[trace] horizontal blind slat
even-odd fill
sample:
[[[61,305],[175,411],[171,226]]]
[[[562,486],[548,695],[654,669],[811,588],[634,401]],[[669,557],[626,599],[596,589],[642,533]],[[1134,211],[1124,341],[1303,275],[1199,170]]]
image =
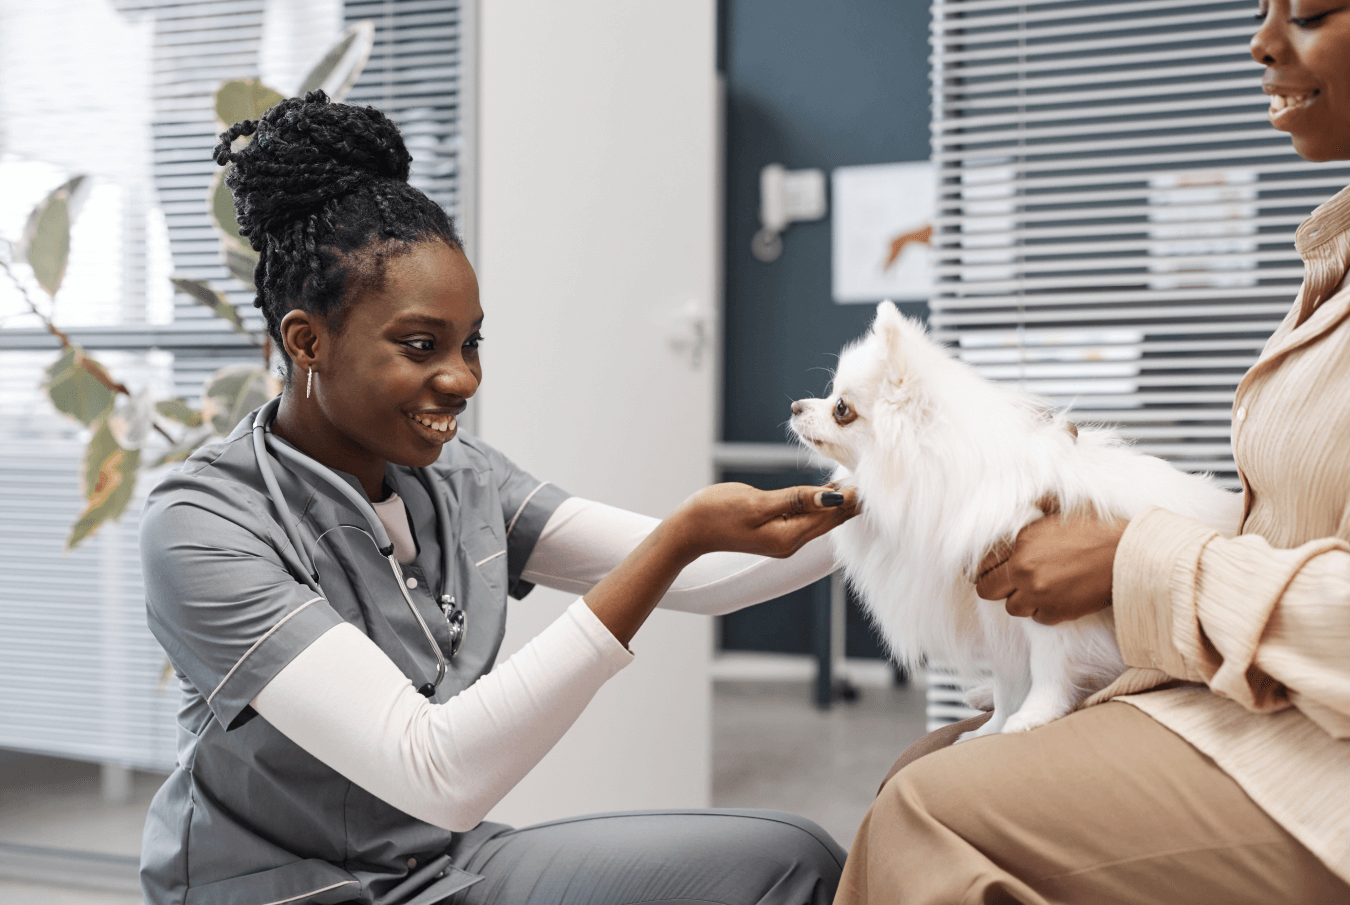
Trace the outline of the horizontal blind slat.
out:
[[[1046,21],[1058,22],[1068,18],[1090,19],[1126,15],[1137,15],[1158,11],[1176,11],[1177,5],[1176,0],[1138,0],[1127,3],[1108,3],[1075,9],[1059,8],[1037,12],[1024,7],[1016,13],[975,16],[968,15],[979,10],[963,6],[960,17],[949,19],[934,14],[932,27],[936,30],[947,31],[963,31],[973,27],[984,28],[998,26],[1011,26],[1015,28],[1025,25],[1035,27],[1036,23]],[[1233,8],[1233,0],[1191,0],[1186,5],[1187,9],[1218,7]],[[1013,3],[995,4],[992,8],[1016,8]]]
[[[1229,22],[1226,28],[1199,30],[1183,30],[1165,36],[1168,40],[1184,41],[1234,37],[1233,15],[1229,9],[1213,9],[1198,13],[1186,11],[1163,16],[1143,16],[1143,7],[1136,7],[1128,11],[1138,18],[1103,22],[1098,16],[1069,24],[1045,24],[1050,21],[1060,22],[1068,18],[1075,18],[1071,13],[1054,20],[1044,17],[1008,17],[1009,22],[1019,20],[1025,26],[1017,28],[998,28],[999,23],[987,19],[962,21],[965,27],[955,28],[950,20],[938,23],[931,29],[934,41],[955,47],[974,48],[984,44],[1018,42],[1018,50],[1055,51],[1089,49],[1115,49],[1159,39],[1157,34],[1104,40],[1096,43],[1077,40],[1088,34],[1095,36],[1114,30],[1129,31],[1175,29],[1187,26]],[[962,50],[949,55],[949,61],[960,61]]]

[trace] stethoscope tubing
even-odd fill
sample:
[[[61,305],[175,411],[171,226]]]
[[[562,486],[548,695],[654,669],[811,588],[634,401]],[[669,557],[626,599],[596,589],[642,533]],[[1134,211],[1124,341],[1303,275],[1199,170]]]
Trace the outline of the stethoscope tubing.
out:
[[[275,442],[269,429],[280,403],[279,395],[258,409],[251,428],[255,454],[262,478],[288,538],[303,566],[306,553],[300,539],[295,520],[277,482],[269,460],[269,453],[306,470],[324,480],[341,493],[367,520],[372,541],[389,564],[401,594],[434,653],[437,663],[437,679],[419,688],[419,692],[430,698],[448,672],[448,662],[439,645],[408,591],[405,579],[387,532],[370,502],[323,464],[282,442]],[[453,552],[450,548],[449,510],[439,493],[428,487],[436,513],[443,557],[442,582],[447,588],[450,580]],[[452,633],[457,625],[462,638],[464,622],[460,611],[452,618],[453,596],[442,592],[440,604]],[[306,585],[322,596],[314,556],[308,556],[310,564],[304,577]],[[418,473],[425,486],[427,481]]]

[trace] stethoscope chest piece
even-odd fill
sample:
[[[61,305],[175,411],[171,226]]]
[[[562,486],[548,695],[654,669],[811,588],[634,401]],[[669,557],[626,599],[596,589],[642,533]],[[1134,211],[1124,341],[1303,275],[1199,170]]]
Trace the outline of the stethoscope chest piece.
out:
[[[454,658],[462,645],[467,633],[467,618],[464,610],[455,605],[454,598],[446,596],[441,599],[440,606],[444,615],[448,631],[449,641],[449,658]],[[437,682],[433,683],[429,682],[418,688],[418,692],[428,698],[432,698],[444,674],[438,674]]]
[[[467,632],[467,621],[465,611],[454,605],[453,598],[445,612],[449,632],[450,642],[450,657],[453,658],[458,652],[463,642]]]

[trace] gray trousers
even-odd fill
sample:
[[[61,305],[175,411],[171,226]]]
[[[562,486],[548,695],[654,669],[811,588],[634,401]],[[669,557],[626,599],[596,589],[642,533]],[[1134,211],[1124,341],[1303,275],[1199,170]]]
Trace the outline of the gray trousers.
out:
[[[589,815],[517,829],[502,827],[455,865],[486,878],[451,897],[451,905],[639,905],[828,905],[832,902],[845,859],[845,852],[821,827],[803,817],[770,810],[712,809],[625,812]]]

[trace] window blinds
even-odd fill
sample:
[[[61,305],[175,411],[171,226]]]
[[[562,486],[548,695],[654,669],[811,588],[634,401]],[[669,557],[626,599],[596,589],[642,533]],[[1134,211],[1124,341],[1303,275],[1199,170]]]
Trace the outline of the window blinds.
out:
[[[221,80],[259,76],[258,53],[266,10],[265,0],[200,0],[194,1],[138,0],[155,8],[159,26],[155,49],[156,88],[154,130],[156,184],[168,224],[176,273],[191,279],[206,280],[227,293],[252,329],[262,329],[261,317],[251,306],[252,294],[230,278],[221,258],[217,236],[203,201],[217,168],[211,156],[218,130],[211,100]],[[345,25],[370,18],[376,25],[375,46],[368,63],[345,102],[378,107],[399,125],[413,157],[411,182],[454,216],[458,215],[458,176],[461,142],[459,131],[460,25],[463,3],[458,0],[348,0],[341,4]],[[176,310],[176,320],[211,320],[211,314],[180,293]],[[328,6],[340,0],[290,0],[290,6]]]
[[[1115,423],[1141,449],[1194,471],[1212,471],[1231,486],[1237,483],[1229,442],[1231,405],[1237,383],[1292,303],[1303,273],[1292,233],[1312,209],[1350,182],[1350,166],[1308,163],[1293,153],[1288,136],[1268,126],[1260,67],[1248,52],[1256,5],[1248,0],[1133,0],[1025,0],[934,0],[932,25],[932,149],[939,186],[939,209],[933,241],[937,276],[929,320],[934,333],[990,379],[1014,382],[1073,410],[1075,421]]]
[[[271,25],[281,8],[283,25],[331,23],[333,34],[303,53],[294,41],[315,39],[299,30],[277,50],[278,71],[304,71],[346,22],[374,18],[377,43],[369,65],[347,100],[381,107],[403,128],[414,157],[414,183],[457,214],[462,167],[459,43],[464,0],[113,0],[118,15],[144,36],[140,54],[123,68],[145,67],[133,100],[148,126],[139,158],[127,164],[143,181],[124,183],[114,174],[98,177],[150,207],[157,199],[172,261],[155,261],[156,246],[139,235],[115,240],[122,251],[120,295],[85,299],[73,283],[80,238],[72,238],[72,268],[62,292],[60,311],[96,313],[97,318],[63,318],[63,325],[134,390],[151,382],[161,391],[196,397],[206,376],[223,364],[257,362],[257,351],[181,294],[166,313],[172,324],[148,323],[136,294],[171,272],[225,289],[252,327],[262,329],[249,292],[229,278],[204,200],[216,167],[209,154],[218,139],[211,98],[222,79],[259,76],[265,40],[278,43]],[[49,340],[18,319],[0,326],[0,573],[7,578],[0,590],[0,747],[149,768],[172,767],[177,689],[159,685],[163,654],[146,628],[137,539],[140,508],[156,476],[143,475],[127,513],[68,555],[62,541],[84,505],[80,492],[81,434],[78,426],[52,411],[40,387],[44,368],[56,357]],[[106,134],[105,126],[82,121],[79,94],[55,93],[52,98],[14,94],[0,97],[1,149],[77,170],[89,164],[51,156],[67,146],[57,128]],[[77,84],[106,77],[105,63],[91,56],[85,71],[79,58],[60,62]],[[40,127],[53,134],[46,149],[17,141]],[[30,28],[27,19],[5,15],[6,28]],[[84,0],[61,0],[77,18]],[[108,145],[89,140],[87,147],[106,152]]]
[[[462,3],[443,0],[346,0],[345,9],[347,24],[371,18],[376,24],[375,45],[365,70],[347,98],[347,103],[376,105],[398,125],[413,158],[410,182],[443,207],[457,221],[462,218],[459,175],[462,157],[461,110]]]

